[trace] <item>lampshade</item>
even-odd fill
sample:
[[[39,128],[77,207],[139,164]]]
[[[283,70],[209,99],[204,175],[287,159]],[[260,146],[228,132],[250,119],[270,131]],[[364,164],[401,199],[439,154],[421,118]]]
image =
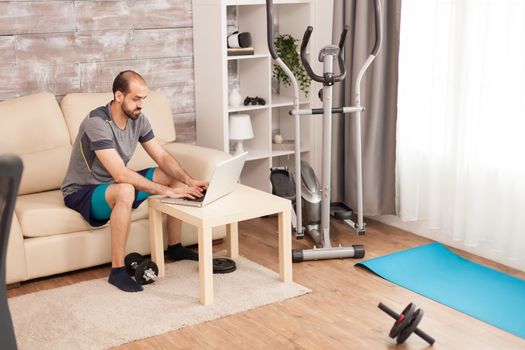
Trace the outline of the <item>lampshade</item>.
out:
[[[231,140],[245,140],[250,139],[254,137],[250,116],[251,115],[245,114],[236,114],[230,116],[229,125],[229,135]]]

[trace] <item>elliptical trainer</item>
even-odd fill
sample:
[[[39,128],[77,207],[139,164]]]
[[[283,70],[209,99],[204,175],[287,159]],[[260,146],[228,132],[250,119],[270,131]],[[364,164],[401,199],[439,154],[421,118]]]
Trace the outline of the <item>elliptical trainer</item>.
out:
[[[361,113],[365,108],[361,106],[360,95],[361,81],[366,71],[378,54],[381,44],[381,7],[380,0],[374,0],[376,41],[372,51],[358,73],[355,84],[355,106],[332,108],[332,88],[335,83],[343,80],[346,75],[343,57],[344,44],[349,26],[345,26],[340,38],[339,45],[328,45],[322,48],[319,53],[319,61],[323,63],[323,76],[314,73],[307,59],[306,50],[313,28],[309,25],[304,34],[301,46],[301,61],[309,76],[314,80],[323,84],[322,94],[323,108],[305,109],[299,109],[299,90],[297,80],[291,71],[277,54],[274,46],[273,33],[273,0],[266,0],[267,26],[267,40],[270,53],[274,61],[279,65],[289,78],[292,84],[294,93],[293,108],[289,114],[294,117],[295,139],[294,145],[295,153],[295,207],[296,215],[292,216],[293,224],[299,237],[304,235],[302,212],[302,187],[300,144],[300,116],[307,115],[322,115],[323,119],[322,134],[323,149],[322,154],[322,179],[320,215],[321,219],[321,232],[311,228],[308,232],[320,246],[312,249],[296,249],[292,251],[293,261],[313,260],[339,258],[363,258],[365,253],[363,245],[355,245],[351,247],[332,247],[330,236],[330,200],[331,182],[330,173],[331,169],[332,113],[338,113],[347,114],[356,113],[357,136],[355,141],[357,153],[357,223],[349,219],[343,220],[355,229],[358,235],[364,235],[366,225],[363,219],[362,171],[361,140]],[[337,58],[340,74],[334,76],[333,61]]]

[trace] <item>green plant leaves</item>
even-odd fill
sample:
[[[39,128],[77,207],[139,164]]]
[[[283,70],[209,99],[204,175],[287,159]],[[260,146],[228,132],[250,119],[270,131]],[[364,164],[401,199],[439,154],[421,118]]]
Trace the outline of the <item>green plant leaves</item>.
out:
[[[278,55],[290,69],[298,81],[300,89],[308,96],[311,80],[311,79],[307,74],[300,60],[297,45],[298,39],[295,39],[291,34],[284,34],[274,38],[274,44]],[[284,86],[290,86],[291,82],[289,78],[283,70],[278,66],[274,64],[273,69],[273,77],[279,80]]]

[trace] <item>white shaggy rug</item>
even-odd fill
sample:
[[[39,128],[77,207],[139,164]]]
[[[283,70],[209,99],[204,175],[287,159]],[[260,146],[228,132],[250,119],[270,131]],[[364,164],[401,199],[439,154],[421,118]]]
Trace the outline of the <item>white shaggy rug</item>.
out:
[[[166,277],[150,285],[146,285],[144,292],[134,293],[125,293],[110,285],[105,278],[87,281],[72,285],[34,293],[9,299],[9,304],[19,349],[102,349],[161,334],[187,326],[218,318],[308,293],[309,289],[296,283],[283,283],[278,278],[278,274],[241,256],[236,260],[237,270],[230,274],[214,275],[214,305],[204,306],[199,303],[199,279],[197,262],[187,261],[166,264]]]

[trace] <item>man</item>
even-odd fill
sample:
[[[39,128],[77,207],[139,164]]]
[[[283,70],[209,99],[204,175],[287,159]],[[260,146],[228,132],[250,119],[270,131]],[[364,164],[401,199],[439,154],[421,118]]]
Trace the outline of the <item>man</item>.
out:
[[[108,282],[127,292],[137,292],[143,290],[142,286],[132,279],[126,271],[124,265],[125,248],[131,222],[131,210],[138,207],[151,193],[174,198],[194,198],[202,196],[202,191],[209,186],[207,182],[192,179],[172,156],[168,154],[154,137],[149,121],[141,112],[148,91],[145,81],[137,72],[127,70],[118,74],[113,83],[114,99],[106,105],[91,111],[81,124],[74,144],[68,169],[62,187],[65,204],[80,213],[93,226],[102,226],[109,220],[111,233],[112,268]],[[180,245],[181,224],[180,220],[169,217],[167,222],[168,238],[168,258],[175,260],[187,259],[198,260],[198,254]],[[126,166],[139,142],[159,167],[135,172]]]

